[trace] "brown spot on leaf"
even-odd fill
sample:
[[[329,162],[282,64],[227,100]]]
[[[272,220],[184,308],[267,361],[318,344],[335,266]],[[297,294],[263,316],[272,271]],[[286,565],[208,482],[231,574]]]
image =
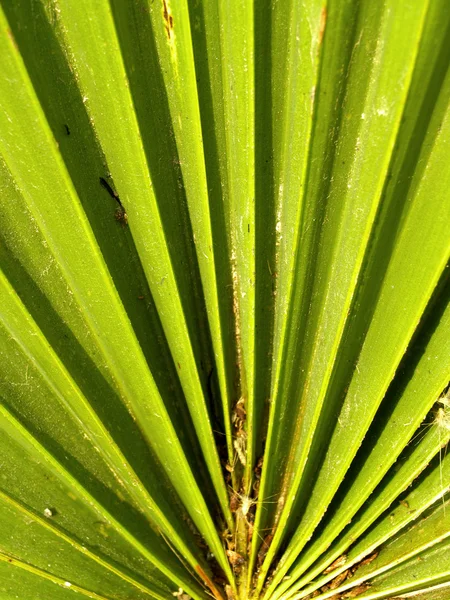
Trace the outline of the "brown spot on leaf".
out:
[[[376,551],[373,553],[368,557],[360,562],[357,566],[358,568],[369,564],[378,557],[379,553],[379,551]]]
[[[15,49],[18,50],[18,46],[14,36],[11,30],[8,28],[6,31],[8,37],[12,43]]]
[[[126,212],[122,205],[120,206],[116,209],[115,214],[115,220],[119,222],[123,225],[127,225],[128,223],[128,217]]]
[[[200,565],[196,565],[195,570],[198,574],[203,580],[209,588],[216,599],[217,600],[224,600],[224,599],[220,592],[217,588],[213,582],[201,567]]]
[[[328,589],[332,589],[331,590],[335,589],[341,585],[347,578],[350,570],[346,570],[333,579],[328,585]]]
[[[230,510],[231,512],[235,512],[238,510],[239,506],[240,503],[238,494],[235,493],[231,496],[230,501]]]
[[[230,563],[233,567],[240,566],[244,564],[245,560],[243,556],[237,552],[228,549],[226,552],[227,555]]]
[[[347,558],[346,554],[342,555],[338,558],[326,568],[323,572],[323,574],[326,574],[332,572],[333,570],[338,568],[344,565],[347,559]]]
[[[165,28],[168,39],[170,40],[171,38],[173,27],[173,16],[169,13],[169,9],[166,0],[162,0],[163,4],[163,15],[165,23]]]
[[[227,596],[227,600],[235,600],[235,597],[231,586],[229,585],[225,585],[225,591]]]
[[[363,584],[354,588],[348,592],[347,592],[341,597],[344,598],[354,598],[367,591],[371,587],[369,584],[363,583]]]
[[[262,468],[263,464],[264,456],[260,456],[258,460],[254,469],[255,476],[257,480],[260,480],[262,472]]]
[[[321,12],[320,16],[319,33],[318,42],[319,46],[322,43],[326,25],[327,17],[327,10],[326,6],[323,6]]]
[[[246,411],[244,407],[244,400],[242,397],[237,403],[235,407],[235,411],[237,418],[241,420],[239,421],[245,422],[246,418]]]

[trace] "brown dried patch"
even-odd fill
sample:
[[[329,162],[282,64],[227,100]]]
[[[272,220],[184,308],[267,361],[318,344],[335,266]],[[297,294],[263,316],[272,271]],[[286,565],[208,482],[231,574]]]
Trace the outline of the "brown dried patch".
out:
[[[321,11],[320,18],[319,31],[318,44],[321,45],[323,38],[326,26],[327,16],[327,10],[326,6],[323,6]]]
[[[240,505],[240,501],[239,496],[237,493],[233,493],[233,494],[230,499],[230,511],[233,513],[237,511]]]
[[[263,464],[264,457],[262,456],[260,456],[254,469],[255,476],[258,481],[261,477]]]
[[[173,18],[169,11],[168,6],[166,0],[162,0],[163,4],[163,15],[165,24],[165,28],[168,39],[170,40],[172,35],[173,29]]]
[[[246,420],[246,411],[244,405],[244,399],[240,398],[238,402],[236,404],[234,410],[236,416],[235,417],[235,421],[238,421],[238,423],[243,424]]]
[[[221,532],[221,538],[225,543],[227,547],[227,549],[232,550],[236,549],[235,548],[235,544],[232,533],[231,533],[229,529],[228,528]]]
[[[314,598],[314,594],[319,595],[330,591],[336,589],[340,586],[347,580],[351,579],[359,568],[372,562],[378,556],[379,552],[375,551],[369,556],[358,563],[339,574],[329,582],[318,589],[309,597]],[[341,592],[332,596],[327,600],[344,600],[348,598],[353,598],[364,592],[371,587],[368,583],[364,583],[350,590]],[[327,574],[344,565],[348,557],[344,554],[333,562],[329,567],[322,572],[323,574]],[[304,599],[308,600],[308,597]]]
[[[224,600],[224,599],[220,592],[213,582],[200,566],[201,565],[196,565],[195,570],[197,573],[202,579],[206,584],[216,599],[217,600]]]
[[[342,566],[346,563],[347,559],[347,555],[344,554],[339,557],[332,563],[323,571],[323,574],[327,574],[338,568]]]
[[[350,590],[342,595],[341,594],[341,599],[354,598],[370,589],[371,585],[364,583]]]
[[[328,585],[328,589],[332,590],[338,588],[347,578],[349,574],[349,570],[346,570],[333,579]]]
[[[128,223],[128,217],[123,206],[121,206],[116,209],[115,214],[115,220],[119,222],[123,225],[127,225]]]
[[[359,568],[361,567],[369,564],[378,557],[379,553],[379,551],[375,551],[368,557],[359,562],[353,569],[353,573]]]
[[[245,560],[243,556],[237,552],[232,550],[226,550],[226,553],[228,557],[230,564],[234,567],[238,567],[244,564]]]
[[[7,28],[6,31],[8,37],[12,43],[15,49],[15,50],[19,50],[17,43],[11,29]]]
[[[227,596],[227,600],[235,600],[235,597],[231,586],[227,584],[226,586],[225,584],[225,591]]]
[[[364,583],[350,590],[339,593],[332,596],[327,599],[329,600],[345,600],[355,598],[361,594],[367,591],[371,587],[368,583]],[[326,591],[321,589],[319,593],[320,594]]]

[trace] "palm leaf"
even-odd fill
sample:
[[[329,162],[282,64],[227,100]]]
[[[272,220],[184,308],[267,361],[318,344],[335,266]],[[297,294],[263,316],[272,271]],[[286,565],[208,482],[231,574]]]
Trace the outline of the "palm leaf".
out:
[[[281,2],[154,0],[0,0],[0,188],[0,398],[0,598],[60,599],[74,595],[107,600],[193,598],[289,600],[414,597],[432,600],[447,599],[450,582],[449,550],[450,432],[450,278],[450,199],[450,14],[445,1],[285,0]]]

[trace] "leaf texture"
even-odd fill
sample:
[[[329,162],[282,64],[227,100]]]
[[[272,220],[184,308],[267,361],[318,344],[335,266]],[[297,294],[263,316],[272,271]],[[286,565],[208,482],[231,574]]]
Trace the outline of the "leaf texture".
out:
[[[155,599],[278,600],[416,597],[428,600],[447,598],[449,584],[450,402],[450,237],[450,15],[444,0],[304,0],[220,2],[216,0],[0,0],[0,358],[0,596],[6,600],[82,597],[114,600]]]

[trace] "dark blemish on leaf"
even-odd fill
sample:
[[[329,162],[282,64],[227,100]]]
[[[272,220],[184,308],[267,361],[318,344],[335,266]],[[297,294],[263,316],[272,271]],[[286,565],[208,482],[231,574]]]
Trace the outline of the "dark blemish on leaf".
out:
[[[101,185],[106,189],[113,199],[114,199],[119,202],[120,206],[121,204],[120,199],[118,194],[115,192],[107,181],[107,180],[100,176],[99,180]]]
[[[245,560],[242,555],[232,550],[226,550],[226,553],[228,557],[230,564],[234,567],[238,567],[244,564]]]
[[[116,209],[115,213],[115,217],[116,221],[120,222],[124,225],[128,225],[128,217],[122,205]]]
[[[254,473],[257,480],[259,480],[261,477],[263,464],[264,456],[260,456],[258,460],[257,461],[256,465],[254,468]]]
[[[168,8],[166,0],[162,0],[163,2],[163,15],[165,23],[165,28],[169,41],[171,38],[171,33],[173,29],[173,19],[172,15],[169,14]]]
[[[240,504],[239,500],[239,496],[235,493],[234,492],[230,499],[229,507],[231,512],[234,513],[238,510]]]
[[[250,233],[250,224],[248,224],[248,233]]]
[[[101,177],[99,179],[100,183],[107,191],[110,195],[119,205],[119,206],[116,210],[114,215],[115,219],[123,225],[128,225],[128,217],[125,209],[123,205],[117,192],[114,191],[111,186],[105,178]]]
[[[66,135],[70,135],[70,130],[67,124],[64,124],[65,132],[66,130]]]
[[[214,401],[213,386],[213,382],[212,378],[213,376],[214,368],[211,368],[211,369],[207,377],[207,392],[209,401],[210,401],[212,405]]]

